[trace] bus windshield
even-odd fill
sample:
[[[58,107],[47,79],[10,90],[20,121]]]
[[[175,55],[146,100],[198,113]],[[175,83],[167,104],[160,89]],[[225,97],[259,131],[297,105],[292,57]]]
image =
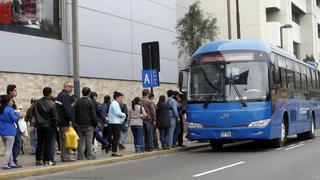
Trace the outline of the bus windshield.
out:
[[[190,101],[209,101],[213,102],[232,101],[239,101],[241,96],[244,101],[265,101],[268,96],[269,92],[268,73],[268,64],[264,61],[242,61],[236,62],[217,62],[201,63],[194,65],[190,66]],[[235,91],[238,90],[239,94]]]

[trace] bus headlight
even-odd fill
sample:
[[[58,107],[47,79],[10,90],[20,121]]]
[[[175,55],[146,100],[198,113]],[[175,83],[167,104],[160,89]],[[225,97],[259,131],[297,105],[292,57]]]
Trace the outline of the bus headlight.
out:
[[[270,119],[264,119],[266,120],[261,120],[252,122],[247,126],[250,127],[255,127],[259,128],[264,127],[268,125],[270,121]]]
[[[204,127],[200,124],[196,123],[190,123],[192,122],[188,123],[188,128],[202,128]]]

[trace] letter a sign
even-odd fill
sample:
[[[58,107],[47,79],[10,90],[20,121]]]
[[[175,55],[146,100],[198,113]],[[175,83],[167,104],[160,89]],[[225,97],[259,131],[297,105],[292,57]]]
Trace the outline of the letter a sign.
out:
[[[153,87],[159,86],[159,79],[158,70],[152,69],[148,70],[143,70],[142,73],[142,83],[144,88]]]

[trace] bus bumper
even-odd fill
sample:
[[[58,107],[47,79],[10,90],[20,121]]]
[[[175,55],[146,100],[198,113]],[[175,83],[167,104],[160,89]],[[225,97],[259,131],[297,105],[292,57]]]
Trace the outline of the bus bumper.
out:
[[[192,141],[201,140],[209,140],[213,139],[222,140],[234,140],[265,139],[272,139],[270,131],[270,126],[266,126],[268,127],[260,128],[251,128],[247,127],[237,128],[188,128],[187,138]]]

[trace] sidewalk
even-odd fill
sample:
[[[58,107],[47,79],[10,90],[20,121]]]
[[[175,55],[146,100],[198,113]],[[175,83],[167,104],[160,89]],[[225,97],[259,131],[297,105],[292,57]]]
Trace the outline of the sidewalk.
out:
[[[83,167],[94,166],[113,163],[118,162],[131,160],[138,159],[155,156],[163,154],[168,154],[185,151],[208,146],[208,143],[197,143],[193,142],[185,141],[185,145],[188,147],[179,147],[168,150],[163,150],[140,154],[134,154],[134,148],[132,144],[126,144],[127,149],[123,151],[119,151],[124,157],[111,157],[111,153],[107,154],[100,149],[96,154],[97,159],[89,161],[90,160],[85,160],[70,162],[61,162],[59,155],[56,155],[57,166],[51,166],[47,167],[43,166],[35,166],[35,156],[29,154],[19,155],[19,164],[24,167],[19,169],[5,170],[0,169],[0,179],[7,179],[20,178],[28,176],[34,176],[39,175],[59,172],[77,169]],[[0,157],[0,162],[3,162],[3,156]]]

